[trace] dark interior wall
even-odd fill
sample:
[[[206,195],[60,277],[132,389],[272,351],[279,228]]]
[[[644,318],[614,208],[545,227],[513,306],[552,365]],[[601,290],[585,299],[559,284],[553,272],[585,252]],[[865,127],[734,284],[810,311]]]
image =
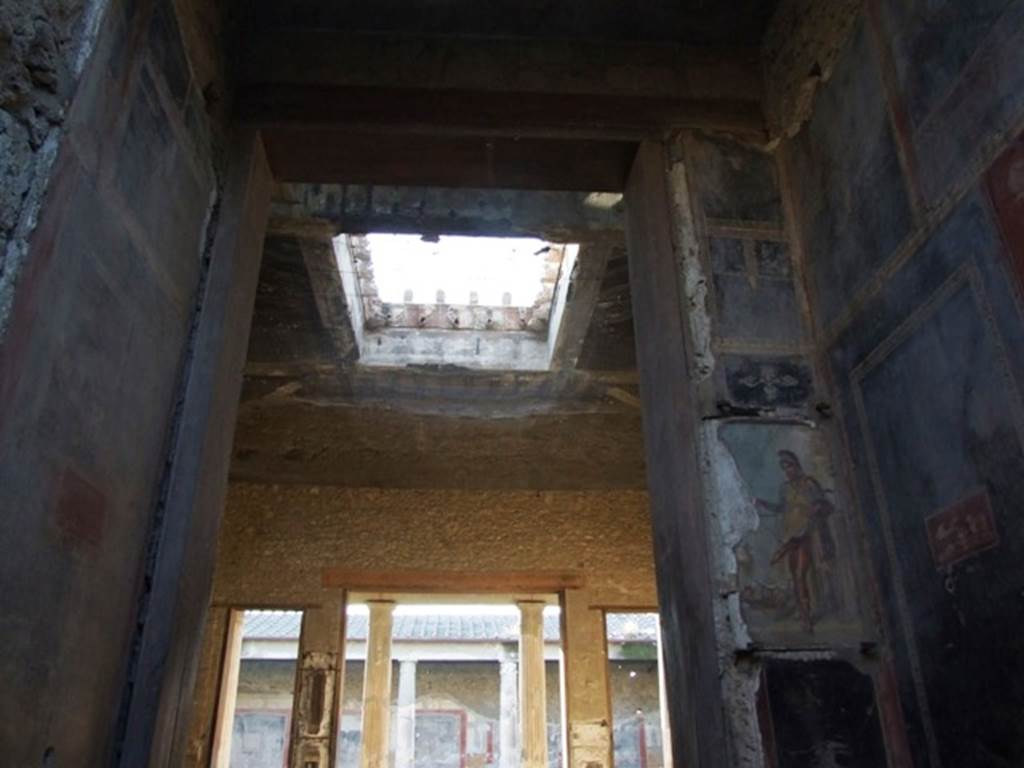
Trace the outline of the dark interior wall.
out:
[[[1024,318],[1022,314],[1024,182],[1024,1],[869,0],[832,76],[819,93],[810,122],[784,148],[804,251],[819,354],[833,386],[872,564],[885,632],[883,678],[880,707],[905,721],[906,740],[890,718],[887,749],[898,766],[1007,766],[1024,762],[1024,665],[1020,654],[1021,586],[1024,581],[1024,407]]]
[[[218,161],[200,82],[193,76],[175,9],[171,2],[113,2],[107,3],[28,3],[32,24],[44,43],[54,6],[73,16],[54,26],[70,35],[88,32],[90,13],[98,19],[97,43],[80,78],[53,89],[54,118],[31,160],[52,152],[54,165],[37,186],[46,190],[36,223],[20,221],[7,251],[24,246],[4,266],[11,302],[0,354],[0,570],[0,632],[5,647],[0,665],[0,752],[6,765],[104,765],[110,762],[134,630],[138,591],[180,386],[182,366],[199,293],[218,191]],[[37,72],[38,47],[26,46],[27,71]],[[18,208],[31,202],[27,186],[10,196]],[[18,138],[26,123],[22,120],[6,137]],[[16,18],[4,5],[4,23]]]
[[[842,661],[773,659],[764,666],[759,693],[759,718],[766,745],[765,765],[769,768],[820,768],[824,766],[847,766],[861,768],[881,768],[887,764],[874,686],[870,676],[861,674],[855,667]]]

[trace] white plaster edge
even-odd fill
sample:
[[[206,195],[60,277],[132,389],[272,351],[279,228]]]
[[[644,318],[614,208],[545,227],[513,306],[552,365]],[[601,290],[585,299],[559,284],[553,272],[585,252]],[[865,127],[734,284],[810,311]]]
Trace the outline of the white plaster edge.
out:
[[[677,162],[668,167],[669,184],[675,239],[677,267],[686,304],[681,310],[685,312],[690,331],[695,369],[693,373],[698,382],[708,379],[714,371],[715,361],[712,345],[712,323],[707,308],[708,281],[700,258],[701,249],[691,205],[688,181],[684,164]]]

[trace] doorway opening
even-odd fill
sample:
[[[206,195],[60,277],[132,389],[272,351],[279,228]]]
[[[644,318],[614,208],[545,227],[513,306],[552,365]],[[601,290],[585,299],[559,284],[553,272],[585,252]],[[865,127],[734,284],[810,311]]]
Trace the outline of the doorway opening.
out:
[[[312,185],[294,184],[286,194],[304,201],[291,224],[277,220],[266,240],[236,434],[225,530],[240,558],[217,574],[221,604],[241,603],[253,594],[281,594],[308,606],[301,667],[326,674],[331,690],[318,700],[303,676],[292,725],[293,758],[324,768],[559,768],[571,760],[611,762],[611,721],[606,694],[604,607],[651,606],[656,602],[632,306],[620,197],[595,208],[592,193],[482,190],[455,196],[429,187],[394,191],[417,205],[371,206],[326,220],[315,204],[328,193],[347,200],[352,188],[313,195]],[[535,241],[511,253],[512,274],[495,274],[501,294],[488,281],[458,285],[429,270],[424,283],[406,267],[446,239]],[[409,357],[396,365],[374,364],[366,334],[424,340],[428,330],[458,340],[480,336],[479,359],[430,364]],[[514,333],[539,346],[544,368],[522,369],[487,358],[484,340]],[[540,604],[539,671],[530,685],[532,708],[522,692],[523,605],[528,598]],[[479,312],[529,324],[551,297],[547,328],[476,327]],[[374,670],[374,611],[389,603],[387,661]],[[381,243],[393,240],[406,268],[377,264]],[[434,328],[437,307],[455,308],[458,327]],[[267,541],[288,542],[295,557],[270,557]],[[518,293],[512,284],[522,270],[534,281]],[[512,614],[507,626],[492,626],[501,605]],[[433,627],[430,637],[407,629],[410,622]],[[375,289],[386,324],[379,324],[370,290]],[[308,697],[320,703],[313,718],[304,706]],[[415,221],[399,221],[402,211],[416,209]],[[545,269],[524,270],[536,258]]]
[[[213,768],[287,768],[303,612],[282,610],[238,610],[230,611],[226,638],[212,762]]]
[[[524,739],[533,741],[533,750],[545,750],[548,768],[561,768],[564,753],[561,681],[563,672],[559,607],[541,602],[404,604],[390,601],[352,602],[346,607],[345,667],[335,768],[358,768],[374,748],[368,741],[380,726],[375,718],[384,712],[377,697],[376,687],[388,691],[385,717],[387,764],[393,768],[514,768],[522,764]],[[384,676],[372,657],[383,645],[373,639],[375,629],[390,629],[390,647]],[[539,742],[531,730],[540,719],[544,724]],[[543,668],[543,682],[535,677],[536,670]],[[378,706],[383,711],[376,715],[367,708]]]
[[[662,670],[659,615],[653,612],[641,613],[607,612],[605,618],[608,659],[608,681],[612,720],[613,765],[617,768],[671,768],[665,706],[664,674]]]

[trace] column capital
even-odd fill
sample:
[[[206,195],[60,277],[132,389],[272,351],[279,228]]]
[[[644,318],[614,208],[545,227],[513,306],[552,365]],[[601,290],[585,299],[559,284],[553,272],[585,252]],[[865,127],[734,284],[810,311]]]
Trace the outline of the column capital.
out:
[[[547,605],[546,601],[534,600],[524,600],[516,602],[517,607],[523,612],[530,611],[543,612],[543,610]]]

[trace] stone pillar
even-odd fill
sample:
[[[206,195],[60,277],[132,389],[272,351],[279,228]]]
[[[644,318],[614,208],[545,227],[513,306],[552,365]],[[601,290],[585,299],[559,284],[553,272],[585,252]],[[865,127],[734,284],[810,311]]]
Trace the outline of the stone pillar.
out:
[[[518,666],[515,660],[507,658],[500,662],[500,703],[499,726],[499,768],[519,768],[518,739]]]
[[[146,578],[151,586],[145,610],[138,616],[140,648],[131,677],[135,680],[128,707],[120,766],[127,768],[143,765],[181,765],[184,755],[202,630],[211,593],[218,534],[227,491],[228,471],[259,273],[273,179],[258,133],[247,128],[234,135],[225,189],[210,257],[201,307],[198,311],[187,379],[181,380],[181,409],[175,420],[179,430],[164,463],[164,523],[155,529],[149,545],[158,553]]]
[[[395,768],[413,768],[415,760],[415,722],[416,700],[416,672],[417,664],[415,660],[401,660],[399,669],[398,704],[396,731]]]
[[[224,648],[220,686],[218,698],[213,745],[212,750],[211,768],[229,768],[234,719],[240,670],[241,654],[244,620],[244,611],[232,610],[229,617]]]
[[[673,175],[672,193],[677,205],[670,209],[666,147],[658,142],[641,142],[626,186],[626,222],[629,268],[647,459],[647,476],[655,559],[665,647],[665,669],[676,762],[692,768],[714,768],[731,764],[726,738],[715,609],[719,600],[712,583],[712,551],[698,455],[699,387],[710,386],[709,372],[713,367],[706,317],[687,314],[687,308],[702,303],[707,282],[699,277],[699,243],[685,173]]]
[[[608,691],[608,668],[604,611],[590,607],[589,592],[578,590],[567,590],[563,603],[564,619],[563,651],[565,660],[565,703],[568,737],[568,768],[608,768],[612,765],[611,715]]]
[[[363,695],[361,768],[389,768],[389,736],[392,665],[391,650],[394,601],[369,601],[369,624]]]
[[[293,703],[291,765],[295,768],[331,768],[333,764],[331,757],[332,742],[335,731],[335,692],[340,689],[340,665],[343,604],[341,598],[304,611],[300,644],[297,694]]]
[[[543,615],[544,602],[518,602],[521,615],[521,623],[519,645],[519,680],[521,759],[521,768],[548,768],[545,662],[544,655]]]

